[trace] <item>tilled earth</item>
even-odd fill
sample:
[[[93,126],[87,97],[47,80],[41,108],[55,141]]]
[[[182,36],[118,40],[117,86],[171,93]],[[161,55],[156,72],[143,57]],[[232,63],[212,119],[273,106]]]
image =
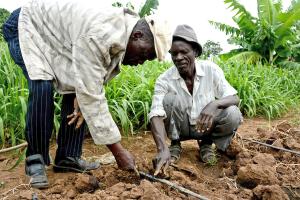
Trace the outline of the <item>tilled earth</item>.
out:
[[[292,120],[279,120],[271,122],[261,119],[246,119],[239,129],[237,134],[226,153],[218,152],[218,163],[214,165],[206,165],[199,161],[197,141],[186,141],[182,143],[183,151],[177,167],[170,167],[169,173],[164,178],[209,199],[223,199],[234,200],[238,199],[271,200],[300,199],[300,155],[275,149],[251,142],[245,139],[249,139],[300,152],[300,126]],[[11,159],[12,155],[1,155],[0,160],[0,199],[35,199],[67,199],[107,199],[111,200],[128,199],[158,200],[163,199],[197,199],[194,197],[181,193],[174,188],[162,183],[141,179],[132,173],[119,170],[115,163],[105,165],[89,174],[63,173],[53,173],[51,165],[47,171],[50,184],[49,189],[39,190],[28,187],[28,179],[24,174],[24,166],[23,162],[12,171],[5,171],[15,163],[17,159]],[[151,174],[153,172],[151,159],[156,155],[156,148],[150,132],[145,132],[133,137],[123,138],[122,143],[127,148],[135,155],[139,170]],[[87,138],[84,145],[83,156],[88,159],[94,159],[108,152],[105,147],[94,145],[91,139]],[[51,155],[54,156],[55,144],[51,148]]]

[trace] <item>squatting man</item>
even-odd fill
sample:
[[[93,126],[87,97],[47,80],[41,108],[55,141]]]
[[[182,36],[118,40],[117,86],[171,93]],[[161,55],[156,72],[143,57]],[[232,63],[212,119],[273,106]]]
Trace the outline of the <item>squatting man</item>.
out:
[[[198,140],[200,159],[204,162],[210,162],[215,159],[215,153],[212,144],[214,143],[219,150],[225,151],[232,139],[242,119],[241,113],[238,107],[239,99],[237,95],[237,91],[228,83],[224,76],[222,69],[212,62],[195,59],[202,54],[202,48],[193,29],[187,25],[179,25],[176,29],[173,35],[172,45],[169,51],[174,65],[159,76],[156,82],[151,109],[149,116],[151,123],[152,132],[157,148],[158,153],[153,161],[156,176],[161,170],[165,173],[170,163],[178,161],[182,152],[181,141],[188,140]],[[169,148],[166,143],[166,136],[171,140],[171,144]]]

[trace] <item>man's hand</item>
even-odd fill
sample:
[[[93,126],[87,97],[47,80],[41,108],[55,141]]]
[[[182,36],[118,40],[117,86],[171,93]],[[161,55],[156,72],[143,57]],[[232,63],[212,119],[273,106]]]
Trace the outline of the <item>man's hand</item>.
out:
[[[66,117],[71,120],[68,123],[68,125],[70,125],[77,121],[75,129],[81,128],[80,127],[84,121],[84,119],[80,110],[78,102],[76,96],[74,99],[74,112]]]
[[[213,127],[213,123],[218,113],[218,107],[216,103],[212,102],[205,106],[201,112],[197,121],[196,128],[200,133],[210,133],[210,132]]]
[[[123,170],[126,170],[133,171],[137,172],[137,169],[135,164],[135,160],[132,154],[124,148],[122,146],[120,143],[114,143],[116,144],[107,145],[107,146],[111,151],[113,154],[115,158],[119,168]]]
[[[154,176],[158,175],[162,168],[163,168],[162,172],[164,173],[162,174],[166,174],[167,169],[169,166],[171,161],[171,157],[170,152],[168,148],[165,148],[165,150],[160,151],[152,161],[153,162],[153,166],[155,169]]]

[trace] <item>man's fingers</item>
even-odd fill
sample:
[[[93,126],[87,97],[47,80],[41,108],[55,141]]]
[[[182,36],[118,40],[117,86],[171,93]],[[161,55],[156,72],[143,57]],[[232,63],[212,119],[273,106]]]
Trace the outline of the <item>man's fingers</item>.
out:
[[[210,117],[210,118],[207,123],[207,130],[210,130],[212,127],[213,121],[213,117]]]
[[[74,115],[73,113],[69,115],[67,115],[67,118],[71,118],[75,116]]]
[[[74,116],[68,123],[68,125],[71,125],[72,124],[77,120],[78,116],[78,115]]]
[[[166,175],[167,170],[170,164],[170,161],[166,161],[166,162],[163,169],[163,173]]]
[[[76,129],[80,128],[83,122],[84,122],[84,118],[81,116],[80,116],[77,122],[75,129]]]
[[[156,169],[154,173],[154,176],[158,175],[164,163],[160,160],[157,164],[156,167]]]
[[[203,131],[204,133],[204,127],[205,129],[204,125],[205,127],[204,123],[205,125],[206,115],[201,115],[199,122],[198,130],[202,133]]]

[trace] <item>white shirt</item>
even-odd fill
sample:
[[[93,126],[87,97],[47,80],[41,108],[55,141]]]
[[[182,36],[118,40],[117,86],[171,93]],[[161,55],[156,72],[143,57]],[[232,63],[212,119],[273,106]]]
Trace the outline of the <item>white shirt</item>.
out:
[[[124,56],[129,37],[139,17],[135,15],[128,14],[126,9],[101,6],[96,6],[87,1],[63,0],[32,0],[22,7],[19,19],[19,34],[20,46],[24,60],[30,79],[35,80],[52,80],[57,91],[62,94],[75,93],[82,113],[86,121],[92,136],[96,144],[110,144],[118,142],[121,138],[120,133],[109,111],[105,96],[103,84],[116,75],[119,71],[119,66]]]
[[[193,94],[191,95],[183,79],[180,75],[176,67],[177,66],[173,66],[159,76],[156,82],[152,103],[151,110],[149,114],[149,119],[155,116],[161,116],[166,118],[166,113],[163,106],[163,99],[167,93],[173,93],[182,98],[187,105],[188,109],[189,120],[191,125],[195,125],[198,118],[202,110],[207,104],[216,99],[220,99],[228,96],[237,94],[237,92],[228,82],[225,78],[224,74],[222,70],[219,66],[212,62],[208,61],[195,61],[196,72],[195,79],[194,78]]]

